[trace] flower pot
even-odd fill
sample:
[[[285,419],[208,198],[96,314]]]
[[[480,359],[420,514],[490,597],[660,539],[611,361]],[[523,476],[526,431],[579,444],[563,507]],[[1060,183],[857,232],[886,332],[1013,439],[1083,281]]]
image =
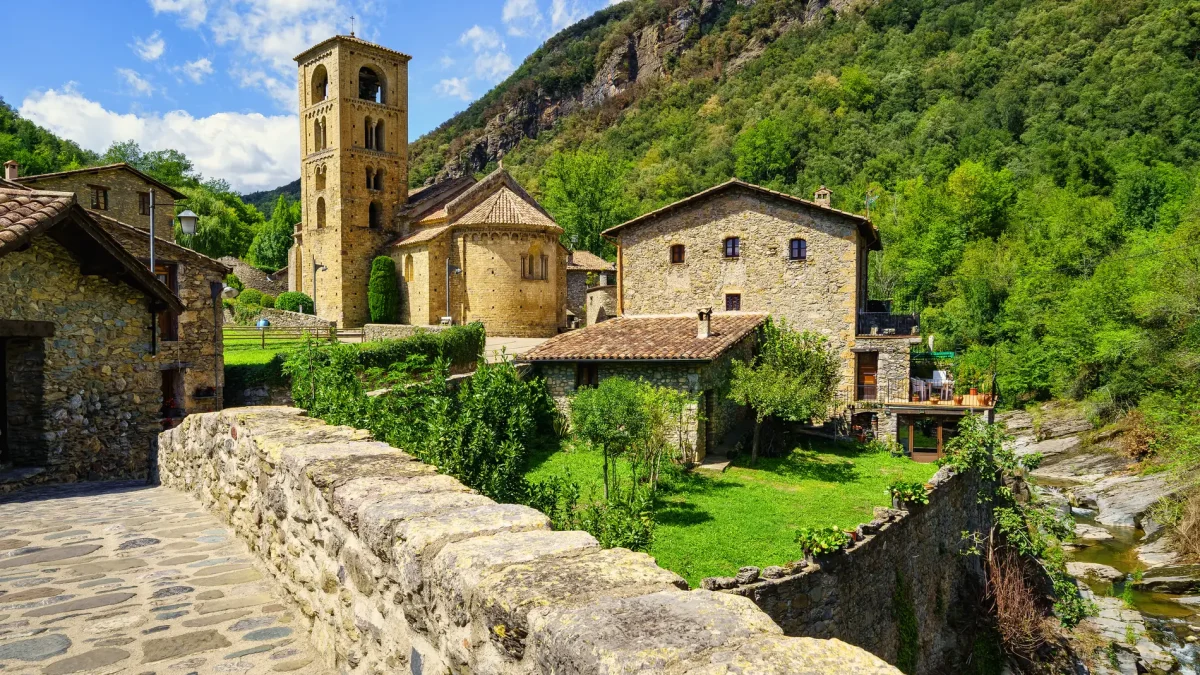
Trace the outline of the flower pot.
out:
[[[921,402],[920,401],[920,396],[921,395],[913,393],[911,397],[912,402],[917,403]]]
[[[932,395],[929,400],[932,404],[936,405],[940,403],[940,396],[936,395]]]
[[[970,395],[972,396],[976,396],[978,395],[978,391],[976,387],[971,387],[970,390]]]
[[[964,397],[961,395],[955,395],[954,398],[954,404],[957,405],[962,405]]]

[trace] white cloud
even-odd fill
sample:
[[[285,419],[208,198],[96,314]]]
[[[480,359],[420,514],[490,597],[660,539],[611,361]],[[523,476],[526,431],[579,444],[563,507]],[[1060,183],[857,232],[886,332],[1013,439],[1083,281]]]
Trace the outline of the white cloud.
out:
[[[155,13],[172,13],[179,14],[185,25],[196,26],[204,22],[207,15],[207,7],[206,0],[148,0]]]
[[[459,43],[465,45],[470,45],[473,50],[477,53],[485,50],[489,50],[499,48],[503,49],[504,47],[499,36],[495,30],[489,27],[485,28],[478,25],[474,25],[460,36]]]
[[[497,52],[480,54],[475,61],[475,74],[482,79],[493,81],[498,81],[512,72],[514,67],[510,57],[506,52]]]
[[[298,94],[295,82],[291,78],[285,79],[271,74],[263,70],[249,70],[236,68],[231,71],[231,75],[237,78],[240,85],[244,88],[259,90],[277,101],[280,107],[284,109],[296,109],[298,105]]]
[[[586,16],[586,11],[573,1],[569,5],[567,0],[552,0],[551,7],[551,17],[552,31],[556,32],[577,22]]]
[[[161,38],[159,30],[155,32],[145,39],[135,39],[134,51],[143,60],[149,62],[155,61],[162,56],[165,51],[165,41]]]
[[[128,92],[135,96],[150,96],[155,90],[154,86],[137,72],[131,69],[123,68],[118,68],[117,72],[125,83]]]
[[[439,65],[444,69],[450,68],[456,64],[456,60],[448,55],[443,55],[439,60]]]
[[[535,31],[541,23],[543,18],[535,0],[506,0],[502,10],[502,20],[506,26],[509,34],[516,36],[525,36]]]
[[[116,113],[85,97],[69,84],[62,88],[33,93],[24,100],[19,111],[22,116],[92,150],[102,153],[112,142],[133,139],[145,150],[176,149],[186,154],[204,176],[227,179],[235,189],[243,192],[276,187],[295,179],[298,174],[300,160],[296,137],[298,121],[295,115],[266,116],[256,113],[219,113],[198,119],[183,111],[144,115]]]
[[[458,98],[465,101],[470,101],[473,97],[470,91],[468,79],[463,78],[448,78],[440,81],[434,88],[435,92],[441,96],[451,98]]]
[[[187,77],[193,82],[197,84],[201,83],[207,75],[211,75],[214,71],[210,59],[202,57],[193,61],[187,62],[182,66],[175,69]]]

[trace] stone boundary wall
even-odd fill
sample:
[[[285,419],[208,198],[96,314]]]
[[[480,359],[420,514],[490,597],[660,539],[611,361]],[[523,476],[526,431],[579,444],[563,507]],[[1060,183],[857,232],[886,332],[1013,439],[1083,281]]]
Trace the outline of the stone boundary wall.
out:
[[[317,316],[271,308],[263,308],[259,316],[270,321],[272,327],[311,328],[321,328],[328,329],[335,325],[334,321],[323,319]]]
[[[438,332],[448,329],[450,326],[434,325],[388,324],[367,324],[363,326],[364,336],[364,341],[368,342],[375,341],[404,339],[423,332]]]
[[[342,673],[637,673],[721,674],[746,673],[898,673],[878,658],[837,640],[789,638],[749,600],[732,594],[681,590],[687,586],[681,577],[658,567],[650,556],[621,549],[602,550],[586,532],[552,532],[544,514],[523,506],[497,504],[404,453],[349,427],[331,427],[292,408],[243,408],[192,416],[160,437],[159,468],[162,483],[193,494],[245,539],[298,607],[312,634],[313,648]]]
[[[704,587],[750,598],[791,636],[836,638],[858,646],[894,664],[901,648],[900,615],[910,610],[917,622],[917,674],[952,673],[964,668],[972,652],[973,629],[978,615],[984,580],[980,556],[965,553],[964,531],[986,534],[992,525],[991,505],[978,503],[979,480],[972,475],[955,476],[949,468],[942,468],[929,483],[933,486],[929,505],[905,505],[908,510],[876,508],[874,520],[857,528],[854,542],[841,551],[809,561],[798,561],[761,570],[751,567],[742,568],[737,578],[723,577],[704,579]],[[898,601],[898,585],[902,581],[909,601]]]

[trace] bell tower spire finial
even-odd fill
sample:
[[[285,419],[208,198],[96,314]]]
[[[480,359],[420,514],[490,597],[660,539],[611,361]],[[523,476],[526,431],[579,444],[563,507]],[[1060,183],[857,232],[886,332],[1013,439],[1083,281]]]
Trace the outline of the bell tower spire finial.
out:
[[[355,35],[355,16],[351,14],[350,19],[351,27],[350,34],[353,38]]]

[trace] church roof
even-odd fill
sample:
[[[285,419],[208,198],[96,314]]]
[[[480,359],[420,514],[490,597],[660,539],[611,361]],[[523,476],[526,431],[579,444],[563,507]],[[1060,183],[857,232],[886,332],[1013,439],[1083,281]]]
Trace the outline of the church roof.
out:
[[[471,209],[454,220],[454,225],[487,224],[516,225],[530,225],[542,227],[557,227],[553,220],[543,212],[515,193],[506,186],[502,186]]]
[[[615,271],[615,264],[607,261],[591,252],[584,250],[576,250],[569,253],[567,268],[569,270],[602,271]]]
[[[395,240],[388,245],[392,246],[400,246],[421,243],[433,240],[450,229],[450,224],[420,229],[412,233],[405,237]]]

